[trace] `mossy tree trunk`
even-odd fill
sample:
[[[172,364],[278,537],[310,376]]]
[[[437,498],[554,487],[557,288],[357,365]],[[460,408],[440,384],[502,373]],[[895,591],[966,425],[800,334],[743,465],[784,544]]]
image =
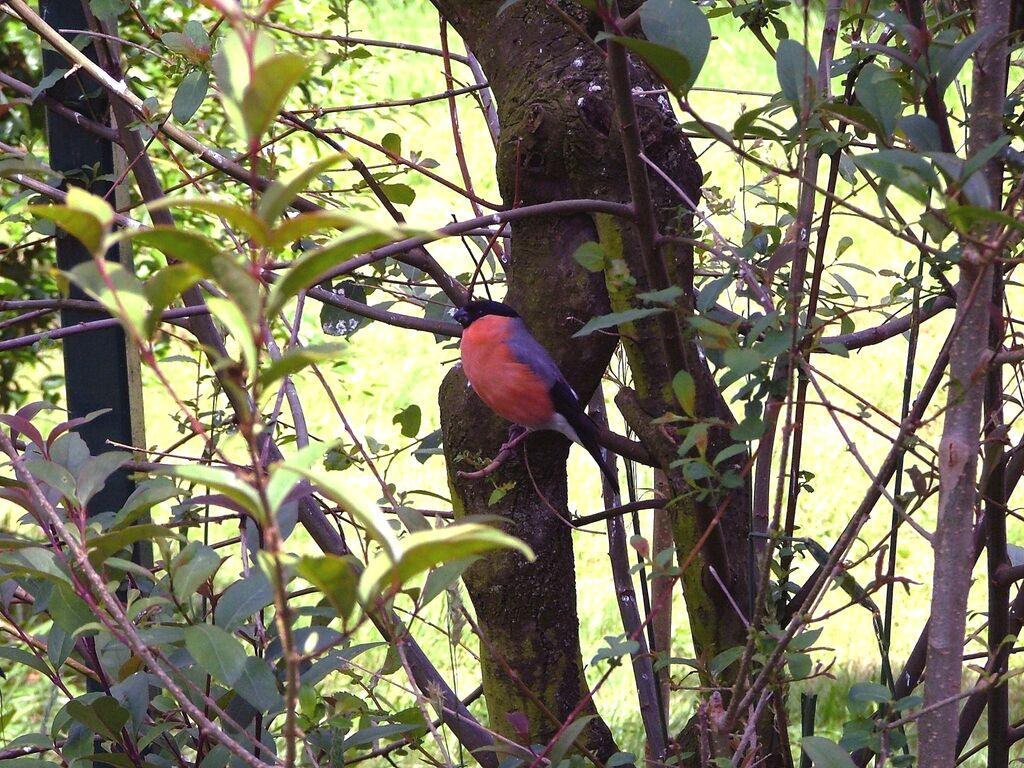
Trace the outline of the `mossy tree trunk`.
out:
[[[530,544],[538,556],[533,564],[514,554],[491,555],[469,570],[465,578],[482,634],[483,680],[492,729],[516,739],[507,715],[518,710],[528,716],[531,741],[545,741],[558,729],[552,718],[564,719],[587,694],[579,638],[571,529],[549,509],[566,510],[566,439],[550,432],[530,436],[525,446],[539,495],[522,460],[508,461],[491,479],[516,486],[496,504],[488,506],[492,483],[457,477],[460,453],[494,456],[509,426],[488,412],[468,387],[461,370],[452,370],[441,387],[440,404],[450,483],[458,514],[499,514],[507,520],[507,530]],[[502,1],[433,0],[478,58],[493,90],[501,122],[496,173],[505,203],[533,204],[579,197],[631,202],[626,172],[603,54],[543,1],[525,0],[497,13]],[[667,361],[666,346],[675,345],[696,383],[700,416],[731,423],[731,416],[685,322],[690,297],[682,300],[678,336],[667,339],[653,320],[630,326],[625,347],[636,387],[618,396],[624,415],[668,477],[676,501],[670,506],[680,560],[690,553],[719,508],[725,509],[715,530],[683,578],[683,589],[698,656],[706,662],[723,649],[745,643],[746,629],[708,569],[713,566],[736,604],[747,610],[751,589],[747,577],[749,494],[745,488],[696,503],[684,478],[669,466],[678,456],[675,442],[651,422],[677,406],[671,389],[674,371]],[[587,318],[640,304],[635,295],[655,287],[643,268],[633,227],[620,219],[577,215],[528,219],[514,224],[507,296],[586,403],[606,367],[616,342],[606,334],[570,339]],[[700,197],[701,169],[664,96],[638,94],[634,96],[645,154],[694,202]],[[692,216],[676,190],[652,175],[654,201],[661,233],[686,232]],[[605,273],[587,273],[572,258],[578,245],[600,239],[610,259]],[[662,249],[672,281],[687,288],[692,283],[692,250],[676,247]],[[602,757],[615,750],[607,725],[595,718],[586,734],[589,747]],[[560,6],[594,37],[600,22],[571,2]],[[709,456],[729,443],[726,430],[710,430]],[[641,68],[632,67],[633,84],[645,90],[657,87]],[[735,467],[743,465],[743,455],[730,460]]]

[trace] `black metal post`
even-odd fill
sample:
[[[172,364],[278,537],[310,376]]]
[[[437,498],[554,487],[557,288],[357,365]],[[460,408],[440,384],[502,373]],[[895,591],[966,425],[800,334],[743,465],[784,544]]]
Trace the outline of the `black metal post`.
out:
[[[110,411],[76,430],[94,455],[109,449],[107,439],[130,445],[133,441],[129,365],[124,332],[118,327],[69,336],[62,344],[67,402],[71,419],[103,409]],[[109,141],[96,137],[51,110],[47,110],[47,127],[51,167],[65,174],[68,182],[101,196],[109,195],[114,170],[113,147]],[[109,124],[109,107],[106,94],[93,79],[78,71],[57,81],[47,92],[62,103],[100,123]],[[40,14],[54,29],[86,29],[88,25],[82,5],[76,0],[40,0]],[[89,503],[89,514],[119,509],[135,487],[125,470],[109,477],[105,487]],[[58,268],[65,270],[92,258],[80,241],[58,230],[56,251]],[[56,51],[43,49],[44,77],[58,70],[70,70],[70,64]],[[96,314],[64,309],[61,315],[62,326],[72,326],[84,321],[96,319]],[[77,288],[72,288],[72,298],[85,298]],[[86,55],[96,58],[91,43],[85,50]],[[113,249],[106,257],[115,261],[118,255]]]

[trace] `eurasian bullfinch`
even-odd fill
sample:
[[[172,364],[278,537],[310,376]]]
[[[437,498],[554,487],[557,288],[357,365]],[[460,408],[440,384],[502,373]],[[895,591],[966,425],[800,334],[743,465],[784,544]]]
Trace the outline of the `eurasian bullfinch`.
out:
[[[551,357],[529,332],[524,322],[512,308],[501,302],[478,300],[468,303],[453,315],[464,329],[461,341],[461,362],[467,379],[481,400],[497,414],[531,431],[550,430],[559,432],[585,448],[593,457],[618,494],[618,479],[603,459],[597,437],[598,430]]]

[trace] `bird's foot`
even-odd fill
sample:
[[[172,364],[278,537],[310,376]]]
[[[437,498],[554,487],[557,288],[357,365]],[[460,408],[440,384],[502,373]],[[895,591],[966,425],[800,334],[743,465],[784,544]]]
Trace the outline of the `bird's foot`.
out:
[[[508,437],[505,443],[499,448],[499,455],[504,452],[511,451],[523,440],[530,434],[530,430],[518,424],[514,424],[509,428]]]
[[[499,449],[498,454],[482,469],[470,472],[460,471],[456,473],[459,478],[470,479],[478,479],[486,477],[494,472],[506,461],[513,456],[516,447],[530,434],[530,430],[520,425],[513,425],[509,430],[508,439]]]
[[[463,479],[481,479],[487,477],[498,469],[512,454],[509,452],[502,451],[492,461],[480,470],[472,471],[457,471],[456,476]]]

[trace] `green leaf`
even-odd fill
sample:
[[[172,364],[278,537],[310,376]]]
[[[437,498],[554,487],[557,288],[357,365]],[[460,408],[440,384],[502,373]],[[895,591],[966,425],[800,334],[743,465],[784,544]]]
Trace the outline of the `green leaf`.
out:
[[[144,338],[151,340],[159,325],[163,311],[180,296],[199,281],[203,276],[200,270],[190,264],[177,264],[162,268],[145,283],[143,289],[150,306],[144,325]]]
[[[103,268],[100,270],[100,260],[94,260],[75,265],[71,270],[64,273],[85,292],[98,301],[132,333],[137,336],[144,337],[149,311],[148,302],[142,284],[133,273],[117,262],[102,260]]]
[[[803,631],[796,635],[789,644],[788,650],[793,651],[803,651],[813,646],[823,632],[823,628],[819,628]]]
[[[276,679],[270,666],[265,659],[256,657],[248,656],[244,661],[241,672],[231,684],[234,690],[258,711],[266,713],[274,710],[282,705],[282,698]]]
[[[1024,565],[1024,547],[1014,544],[1008,544],[1006,545],[1007,555],[1010,565],[1014,567]]]
[[[383,739],[405,734],[418,729],[420,725],[412,724],[398,723],[396,724],[380,724],[362,728],[351,734],[346,736],[340,747],[343,752],[356,747],[374,744]]]
[[[897,128],[913,145],[918,152],[941,151],[941,143],[938,130],[934,122],[923,115],[908,115],[900,118],[897,124]]]
[[[696,303],[696,307],[698,311],[704,313],[711,309],[716,303],[721,294],[734,282],[734,278],[730,273],[713,279],[701,288]]]
[[[758,349],[746,348],[734,348],[725,351],[723,358],[725,365],[729,368],[730,378],[733,380],[756,370],[765,362],[765,358]]]
[[[883,150],[855,156],[854,161],[856,165],[876,175],[886,185],[895,186],[908,194],[921,203],[926,203],[932,191],[941,189],[938,176],[927,159],[915,153],[904,150]]]
[[[635,308],[593,318],[584,325],[580,330],[573,334],[573,338],[583,337],[597,331],[616,326],[633,322],[637,320],[660,314],[666,310],[662,308]]]
[[[368,535],[382,547],[388,559],[393,562],[398,560],[403,548],[388,520],[378,507],[363,502],[349,496],[338,487],[338,483],[326,472],[286,463],[285,466],[310,480],[321,494],[325,495],[339,507],[353,516],[357,522],[365,527]]]
[[[76,473],[76,496],[81,504],[86,505],[92,497],[104,487],[109,476],[115,472],[131,460],[131,455],[122,451],[109,451],[96,456],[92,457],[81,466]]]
[[[672,383],[672,388],[677,401],[688,416],[696,417],[696,389],[695,382],[691,374],[686,371],[680,370],[674,377]]]
[[[230,585],[220,596],[216,604],[215,623],[224,629],[230,631],[238,627],[254,614],[273,602],[273,591],[268,579],[261,571],[253,569],[249,575]]]
[[[402,140],[400,135],[394,132],[390,132],[385,134],[380,143],[387,151],[394,155],[401,156],[402,152]]]
[[[786,655],[786,659],[790,674],[793,679],[799,679],[806,678],[810,673],[812,669],[812,659],[810,655],[803,653],[790,653]]]
[[[855,764],[847,752],[834,742],[824,737],[816,736],[808,736],[803,738],[801,743],[804,753],[810,758],[815,768],[855,768]]]
[[[764,432],[765,426],[761,417],[746,417],[739,423],[730,429],[729,435],[733,440],[742,441],[748,441],[760,438]]]
[[[172,102],[171,112],[175,120],[182,125],[186,124],[199,108],[207,95],[209,84],[209,75],[203,70],[193,70],[184,77],[175,92]]]
[[[111,530],[128,525],[155,505],[180,494],[176,485],[167,478],[163,477],[152,477],[141,481],[126,501],[110,526]]]
[[[396,183],[381,183],[379,186],[389,200],[396,205],[403,205],[407,206],[412,205],[415,200],[416,194],[415,190],[410,186],[406,184]]]
[[[784,96],[794,106],[798,116],[803,108],[809,105],[810,95],[817,92],[817,70],[812,57],[802,44],[792,39],[785,39],[780,42],[777,50],[776,63],[777,76]]]
[[[121,550],[139,541],[155,541],[159,539],[172,538],[183,542],[186,538],[162,526],[151,524],[140,524],[131,526],[87,539],[86,546],[90,561],[95,567],[101,566],[107,559]]]
[[[555,766],[559,765],[563,758],[582,735],[587,725],[598,715],[589,715],[578,717],[566,726],[552,747],[549,753],[550,764]],[[585,742],[580,743],[585,746]]]
[[[232,28],[220,42],[217,53],[212,62],[213,70],[220,88],[231,103],[240,101],[251,80],[250,54],[247,42]],[[273,52],[273,42],[265,35],[257,33],[252,46],[252,61],[253,65]],[[241,117],[240,113],[236,116]]]
[[[611,660],[616,661],[621,658],[638,652],[640,648],[639,641],[629,639],[624,635],[618,636],[606,636],[605,640],[608,645],[600,647],[590,662],[591,666],[596,665],[599,661],[606,660]]]
[[[371,322],[369,318],[325,302],[322,306],[320,316],[321,325],[324,332],[329,335],[350,337]],[[366,290],[359,284],[351,280],[344,280],[334,286],[333,292],[351,301],[367,306]]]
[[[220,250],[215,241],[197,232],[184,230],[169,225],[157,226],[147,229],[124,230],[116,235],[117,240],[131,240],[136,246],[141,245],[155,248],[166,256],[169,262],[173,260],[187,263],[201,270],[204,276],[214,276],[213,263],[220,255]]]
[[[425,581],[419,597],[419,606],[425,606],[447,589],[459,579],[468,567],[479,560],[479,556],[474,555],[449,561],[431,570]]]
[[[69,634],[76,636],[81,633],[90,634],[95,633],[84,629],[88,625],[95,627],[96,617],[92,610],[70,585],[58,584],[50,592],[47,609],[56,624]]]
[[[355,255],[371,250],[397,238],[397,232],[365,227],[353,227],[323,247],[305,253],[294,262],[273,285],[268,298],[267,315],[272,316],[282,309],[288,301],[302,290],[309,288],[324,279],[327,272]]]
[[[680,286],[673,285],[663,289],[638,293],[637,298],[647,303],[669,305],[674,305],[680,298],[684,296],[685,292]]]
[[[598,242],[590,241],[582,244],[577,248],[573,254],[573,258],[585,269],[591,272],[599,272],[604,268],[606,255],[602,246]]]
[[[258,245],[262,246],[268,244],[269,230],[265,223],[247,206],[206,197],[194,198],[163,198],[147,205],[150,210],[160,210],[170,208],[181,208],[200,211],[224,219],[229,225],[246,233]],[[174,241],[179,243],[186,239],[190,239],[194,242],[200,235],[189,232],[178,232],[178,237],[172,238],[165,236],[163,242]],[[144,232],[161,231],[167,232],[169,228],[154,227],[150,230],[131,234],[132,237],[146,239]],[[187,250],[178,249],[174,256],[183,260],[188,260]],[[219,253],[219,249],[214,248],[214,252]]]
[[[709,22],[697,4],[688,0],[647,0],[639,10],[643,32],[649,41],[675,51],[687,62],[685,71],[680,68],[675,79],[680,84],[672,91],[686,93],[692,87],[705,62],[710,47],[711,31]]]
[[[244,647],[233,635],[218,626],[203,623],[186,627],[184,631],[186,649],[199,666],[209,675],[220,682],[230,686],[234,684],[242,674],[247,659]]]
[[[234,472],[230,469],[196,464],[185,464],[158,468],[156,472],[215,489],[229,498],[254,515],[258,519],[262,518],[262,503],[259,496],[253,488]]]
[[[359,590],[360,600],[366,603],[382,589],[407,583],[412,577],[442,563],[497,549],[515,549],[531,562],[536,559],[530,547],[520,540],[490,526],[477,523],[461,523],[434,530],[412,533],[405,537],[397,558],[376,558],[368,564],[360,581]]]
[[[1011,141],[1011,137],[1004,134],[986,146],[974,151],[963,163],[960,169],[960,176],[958,180],[963,183],[969,180],[983,168],[986,163],[1000,153]]]
[[[123,0],[90,0],[89,6],[95,16],[106,21],[113,22],[123,13],[128,9],[128,4]]]
[[[57,67],[41,78],[31,92],[30,97],[33,101],[65,77],[69,71],[66,67]],[[0,176],[18,172],[27,165],[32,169],[27,171],[38,173],[44,166],[40,163],[34,162],[30,159],[26,160],[19,159],[14,161],[4,159]]]
[[[256,372],[258,365],[258,352],[254,337],[256,332],[251,318],[247,316],[239,305],[232,301],[216,297],[211,297],[206,300],[211,313],[224,326],[237,343],[241,352],[243,366],[246,372]]]
[[[288,92],[302,77],[306,70],[306,61],[304,57],[291,53],[283,53],[274,55],[261,62],[253,69],[251,81],[247,84],[241,99],[241,110],[248,138],[252,142],[258,140],[274,121]]]
[[[205,28],[202,23],[195,19],[191,19],[184,25],[184,32],[189,39],[197,48],[202,49],[204,46],[208,51],[210,44],[210,38]]]
[[[672,93],[679,95],[685,93],[686,84],[692,81],[689,62],[684,54],[673,48],[642,39],[622,36],[607,35],[602,33],[597,36],[596,41],[609,40],[622,45],[643,60]]]
[[[103,239],[113,223],[114,211],[106,201],[78,187],[73,186],[68,189],[65,205],[28,206],[29,210],[39,216],[53,221],[70,234],[77,238],[92,255],[100,255],[102,251]]]
[[[901,96],[899,87],[891,75],[876,64],[868,63],[857,78],[855,91],[857,98],[866,110],[874,117],[880,128],[882,137],[888,142],[894,134],[902,108]]]
[[[441,448],[442,434],[441,429],[436,429],[423,438],[413,453],[414,457],[419,463],[423,464],[432,456],[439,455],[443,455],[443,449]]]
[[[164,46],[171,51],[184,55],[192,49],[192,42],[188,36],[179,32],[168,32],[160,35],[160,39]]]
[[[707,435],[710,425],[705,422],[699,422],[686,429],[686,435],[682,444],[679,449],[679,454],[684,456],[689,454],[691,450],[699,444],[706,447],[707,439]],[[702,447],[700,451],[703,455],[705,448]]]
[[[169,577],[173,584],[173,594],[179,602],[186,602],[217,572],[222,564],[221,558],[214,549],[202,543],[194,541],[188,544],[172,561],[168,569]]]
[[[709,670],[714,677],[720,676],[730,665],[736,661],[743,655],[744,649],[741,645],[726,649],[715,656],[710,663]]]
[[[302,347],[295,347],[290,349],[274,361],[260,370],[259,379],[260,386],[265,393],[275,383],[286,376],[292,375],[313,364],[327,361],[340,359],[344,345],[337,343]]]
[[[25,575],[45,579],[50,582],[70,586],[71,582],[68,575],[51,550],[38,547],[26,547],[8,552],[0,552],[0,563],[6,572],[16,575]]]
[[[947,53],[942,51],[942,45],[937,43],[930,48],[929,55],[933,55],[938,62],[937,66],[936,83],[940,99],[953,82],[971,55],[996,32],[994,25],[988,25],[978,30],[954,46]]]
[[[283,220],[270,234],[268,245],[272,250],[279,251],[291,244],[304,238],[329,230],[345,230],[361,225],[365,222],[365,216],[358,218],[349,214],[338,211],[318,211],[320,212],[305,213]]]
[[[268,225],[272,225],[285,211],[295,198],[301,194],[312,179],[337,164],[349,155],[338,153],[332,153],[310,164],[283,175],[272,183],[262,194],[257,212],[258,216]]]
[[[605,763],[606,768],[618,768],[621,766],[633,765],[636,761],[636,757],[633,753],[627,752],[615,752]]]
[[[30,653],[22,649],[6,645],[0,645],[0,659],[5,659],[11,662],[25,666],[38,672],[46,678],[48,678],[53,674],[53,670],[43,661]]]
[[[40,482],[59,492],[63,497],[73,503],[77,503],[75,479],[71,472],[65,467],[55,462],[42,459],[32,459],[25,462],[27,469],[36,481]]]
[[[94,699],[89,694],[68,702],[66,708],[69,715],[87,728],[114,741],[120,741],[120,731],[128,721],[129,713],[116,700],[109,696],[93,694]]]
[[[54,668],[59,669],[68,659],[75,648],[76,638],[72,633],[67,632],[57,624],[53,622],[46,637],[47,651],[47,656]]]
[[[266,486],[265,495],[269,506],[273,513],[277,514],[287,498],[302,477],[298,469],[309,469],[327,453],[337,446],[337,442],[315,442],[299,450],[292,456],[285,461],[275,462],[270,469],[270,477]]]
[[[848,698],[851,703],[862,704],[875,704],[886,703],[892,700],[892,695],[889,689],[885,686],[876,683],[868,682],[860,682],[851,686],[848,694]]]
[[[394,416],[392,423],[401,425],[401,432],[404,437],[413,438],[417,436],[421,425],[422,415],[420,407],[415,404],[411,404]]]
[[[831,343],[818,344],[818,348],[829,354],[845,358],[849,358],[849,352],[842,342],[835,342]]]
[[[352,614],[357,602],[357,575],[350,558],[326,554],[319,556],[306,556],[299,559],[295,565],[296,572],[322,592],[337,612],[340,619],[346,623]]]

